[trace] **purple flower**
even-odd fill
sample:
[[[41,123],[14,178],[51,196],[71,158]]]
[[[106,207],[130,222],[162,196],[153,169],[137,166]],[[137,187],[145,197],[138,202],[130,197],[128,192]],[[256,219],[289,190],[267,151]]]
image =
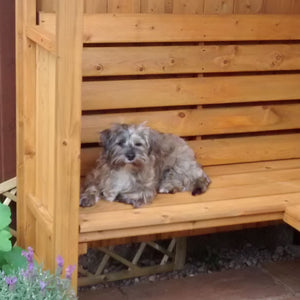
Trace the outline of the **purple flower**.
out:
[[[21,252],[22,256],[24,256],[26,259],[28,263],[33,263],[33,249],[30,247],[28,247],[28,252],[24,251]]]
[[[76,267],[76,265],[69,265],[66,269],[66,277],[67,279],[71,279],[73,273]]]
[[[12,286],[14,286],[15,285],[17,281],[17,277],[13,276],[11,277],[6,277],[5,280],[7,284],[7,285]]]
[[[57,264],[58,268],[62,268],[63,266],[64,260],[59,254],[56,259]]]
[[[41,291],[44,291],[47,285],[48,284],[43,281],[40,281],[40,285]]]

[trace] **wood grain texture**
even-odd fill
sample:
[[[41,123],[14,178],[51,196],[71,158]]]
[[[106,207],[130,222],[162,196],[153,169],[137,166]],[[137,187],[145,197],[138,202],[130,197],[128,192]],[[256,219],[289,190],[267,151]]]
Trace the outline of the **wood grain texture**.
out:
[[[197,159],[203,166],[238,163],[242,163],[258,161],[275,160],[290,159],[300,157],[300,134],[287,134],[289,135],[261,136],[233,138],[214,139],[195,141],[189,141],[188,143],[195,153]],[[81,153],[81,175],[84,176],[96,166],[96,160],[98,159],[101,148],[94,147],[92,148],[82,148]]]
[[[239,14],[258,14],[263,12],[264,6],[264,0],[236,0],[234,3],[234,13]],[[277,12],[280,13],[280,11]]]
[[[85,47],[83,53],[83,76],[104,76],[127,75],[162,74],[196,73],[219,72],[263,71],[282,70],[300,70],[300,44],[272,44],[270,45],[233,45],[211,46],[156,46],[134,47]]]
[[[204,10],[204,4],[205,0],[188,0],[190,1],[182,0],[173,0],[173,13],[176,14],[203,14]]]
[[[107,12],[108,4],[108,0],[85,0],[84,3],[84,12],[87,13],[105,13]]]
[[[299,231],[300,231],[300,205],[291,205],[293,206],[288,206],[285,211],[283,219],[284,221],[295,229]]]
[[[206,0],[204,4],[204,13],[207,14],[233,14],[234,0]]]
[[[114,109],[121,108],[156,107],[167,106],[194,105],[224,103],[236,103],[260,101],[285,100],[296,100],[300,98],[299,82],[300,78],[299,74],[291,75],[264,75],[242,76],[216,77],[190,78],[162,79],[136,80],[96,81],[84,82],[82,86],[82,110],[89,110]]]
[[[81,124],[80,120],[81,114],[81,77],[82,37],[82,27],[83,5],[83,1],[77,1],[76,4],[71,0],[59,0],[57,10],[57,56],[55,106],[55,173],[54,196],[55,200],[54,219],[54,245],[53,258],[60,254],[64,259],[66,264],[77,265],[78,259],[78,218],[79,210],[78,206],[80,179],[78,175],[80,171],[80,130]],[[73,276],[72,281],[73,287],[77,287],[77,277]],[[70,248],[65,246],[70,244]]]
[[[163,0],[140,0],[141,9],[141,13],[145,13],[160,14],[165,12],[165,1]]]
[[[100,15],[94,14],[85,15],[84,22],[84,35],[83,39],[84,43],[119,43],[142,42],[179,42],[232,41],[275,40],[300,40],[300,33],[298,29],[300,25],[300,19],[295,15],[192,15],[154,14],[104,14]],[[44,13],[40,13],[40,23],[51,32],[55,31],[53,18],[54,14]]]
[[[181,136],[190,136],[219,134],[257,132],[300,128],[300,117],[299,119],[300,104],[290,104],[282,105],[249,106],[226,108],[206,108],[199,110],[192,109],[180,110],[157,111],[107,114],[99,115],[87,115],[82,117],[82,126],[81,139],[83,143],[92,143],[98,141],[99,132],[109,127],[114,123],[128,123],[139,124],[147,121],[147,125],[152,128],[167,133],[172,133]]]
[[[108,13],[139,13],[140,11],[140,0],[126,0],[128,1],[120,0],[109,0],[108,3]]]

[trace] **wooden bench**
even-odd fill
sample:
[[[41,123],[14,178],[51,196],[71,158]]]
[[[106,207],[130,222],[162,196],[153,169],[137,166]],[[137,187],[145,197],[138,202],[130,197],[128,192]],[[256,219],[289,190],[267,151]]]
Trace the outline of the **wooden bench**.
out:
[[[21,244],[29,244],[35,248],[37,257],[53,267],[54,255],[60,253],[73,263],[79,252],[74,243],[79,241],[81,253],[96,241],[107,241],[106,245],[134,240],[137,236],[168,235],[201,229],[278,220],[282,220],[299,229],[299,209],[293,210],[294,205],[300,205],[300,33],[300,18],[296,15],[228,15],[224,16],[176,15],[101,14],[84,15],[83,38],[80,33],[82,12],[78,9],[64,10],[63,0],[58,3],[57,21],[60,25],[55,31],[55,14],[45,13],[39,14],[39,26],[32,22],[32,13],[25,12],[28,22],[19,27],[27,38],[23,48],[23,71],[27,78],[18,79],[25,100],[31,95],[37,100],[26,102],[20,100],[19,169],[21,203],[19,215],[25,217],[18,227]],[[212,180],[209,191],[194,198],[188,193],[178,193],[174,195],[158,195],[151,205],[138,209],[123,204],[100,201],[95,207],[78,209],[79,185],[79,151],[81,127],[81,176],[85,175],[92,168],[99,153],[98,132],[110,126],[112,122],[139,123],[147,120],[149,126],[164,132],[171,132],[186,138]],[[81,72],[83,77],[81,103],[79,79]],[[28,76],[35,76],[34,84],[28,80]],[[290,218],[297,219],[297,226]],[[84,45],[81,58],[82,41]]]

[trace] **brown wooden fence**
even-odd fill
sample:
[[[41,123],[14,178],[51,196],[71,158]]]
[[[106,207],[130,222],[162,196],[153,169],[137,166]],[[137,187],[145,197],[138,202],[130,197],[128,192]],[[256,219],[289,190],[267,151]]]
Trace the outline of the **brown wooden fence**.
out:
[[[16,148],[16,135],[15,112],[15,49],[15,27],[14,23],[15,8],[14,1],[10,0],[1,0],[0,3],[0,182],[9,178],[15,176]]]

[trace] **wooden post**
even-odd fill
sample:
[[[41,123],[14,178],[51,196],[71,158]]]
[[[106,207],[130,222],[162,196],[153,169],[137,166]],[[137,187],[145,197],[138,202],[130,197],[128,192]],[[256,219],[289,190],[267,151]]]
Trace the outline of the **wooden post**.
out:
[[[54,248],[55,256],[59,254],[65,259],[66,265],[71,264],[77,264],[78,260],[79,216],[80,169],[80,151],[81,121],[81,68],[82,42],[83,4],[82,0],[75,1],[71,0],[57,0],[56,33],[57,54],[56,77],[55,141],[55,185],[54,196],[55,200],[54,213]],[[74,288],[77,286],[77,276],[75,275],[72,282]]]
[[[35,44],[26,37],[26,25],[36,25],[36,0],[24,0],[22,1],[16,0],[16,60],[17,116],[17,169],[18,191],[17,227],[18,239],[19,245],[23,247],[30,245],[34,247],[34,231],[35,223],[33,217],[29,214],[26,201],[26,196],[35,191],[35,115],[36,95],[35,72],[36,51]]]

